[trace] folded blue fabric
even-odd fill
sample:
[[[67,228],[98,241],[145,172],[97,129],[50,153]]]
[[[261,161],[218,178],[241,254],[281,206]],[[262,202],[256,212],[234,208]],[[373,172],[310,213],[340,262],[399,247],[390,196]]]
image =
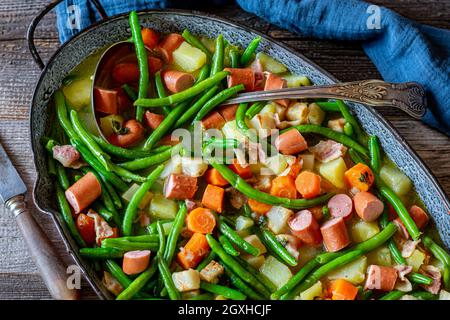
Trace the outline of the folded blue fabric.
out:
[[[423,119],[424,122],[450,136],[450,31],[421,25],[403,17],[388,9],[357,0],[235,0],[243,9],[255,14],[271,23],[294,32],[322,39],[351,40],[361,41],[365,52],[377,67],[384,80],[392,82],[400,82],[415,81],[421,83],[427,89],[429,109]],[[99,19],[95,9],[89,0],[65,0],[57,9],[57,22],[61,42],[65,42],[78,32]],[[102,3],[108,16],[134,10],[175,7],[201,9],[202,4],[217,5],[233,2],[229,0],[145,0],[119,1],[103,0]],[[79,11],[75,13],[79,16],[77,28],[73,28],[74,9]]]

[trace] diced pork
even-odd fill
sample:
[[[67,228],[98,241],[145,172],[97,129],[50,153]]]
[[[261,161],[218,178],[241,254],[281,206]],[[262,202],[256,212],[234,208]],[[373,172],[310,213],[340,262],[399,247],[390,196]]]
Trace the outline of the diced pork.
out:
[[[328,162],[336,159],[343,156],[347,149],[345,146],[332,140],[322,140],[316,145],[309,148],[309,151],[314,155],[316,159],[322,162]]]

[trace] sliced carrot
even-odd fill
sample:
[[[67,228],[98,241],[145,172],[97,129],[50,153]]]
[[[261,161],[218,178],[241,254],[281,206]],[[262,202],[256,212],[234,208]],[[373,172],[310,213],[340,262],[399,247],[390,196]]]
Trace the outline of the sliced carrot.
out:
[[[205,130],[210,129],[220,129],[225,124],[225,120],[219,112],[214,111],[209,113],[206,117],[201,120],[202,125]]]
[[[220,213],[223,211],[225,190],[223,188],[210,184],[209,183],[205,190],[202,199],[202,205],[212,210],[216,211]]]
[[[188,215],[186,219],[186,224],[188,229],[194,233],[200,233],[205,234],[212,233],[216,225],[216,221],[214,215],[212,211],[208,209],[199,207],[191,211]]]
[[[157,32],[151,29],[147,28],[142,28],[141,32],[143,41],[145,46],[150,49],[154,49],[157,45],[159,41],[159,36]]]
[[[248,68],[225,68],[224,71],[226,71],[230,72],[230,73],[227,79],[228,87],[232,87],[239,84],[243,84],[245,87],[245,91],[251,91],[254,89],[255,81],[255,73],[252,69]]]
[[[95,243],[96,237],[95,227],[95,223],[94,219],[86,215],[87,214],[80,213],[77,218],[76,223],[77,228],[81,235],[83,239],[87,244],[91,246]]]
[[[164,119],[165,117],[164,115],[153,113],[149,111],[146,111],[144,115],[145,119],[145,121],[148,127],[154,130],[155,129],[159,126]]]
[[[234,104],[232,105],[227,105],[219,107],[218,111],[227,122],[235,120],[236,114],[238,108],[238,104]]]
[[[248,204],[250,208],[252,211],[253,212],[257,214],[262,215],[266,214],[272,207],[272,206],[258,201],[250,198],[248,200]]]
[[[302,197],[307,199],[316,197],[320,194],[321,190],[321,177],[316,174],[309,171],[302,171],[297,177],[295,181],[295,185],[297,190],[302,196]]]
[[[345,172],[345,179],[349,186],[353,187],[361,191],[368,191],[374,182],[374,176],[372,170],[366,165],[362,163],[358,163],[352,167]]]
[[[140,73],[139,72],[139,68],[137,64],[135,63],[120,63],[116,65],[115,65],[112,70],[112,78],[117,82],[120,84],[130,83],[134,83],[138,81]]]
[[[332,300],[355,300],[356,297],[359,289],[348,281],[343,279],[339,279],[332,282],[331,287],[332,296]]]
[[[219,172],[219,171],[214,168],[210,168],[205,174],[205,178],[207,183],[213,185],[221,187],[223,187],[229,184],[227,180],[225,180]]]
[[[149,56],[148,59],[148,69],[151,74],[155,74],[156,72],[161,70],[163,66],[163,62],[161,59],[151,56]]]
[[[194,233],[184,247],[180,251],[177,255],[178,262],[184,269],[195,268],[200,262],[209,252],[209,246],[205,235],[200,233]]]
[[[300,172],[302,168],[302,161],[300,161],[297,157],[294,162],[290,166],[290,170],[288,174],[290,176],[294,178],[295,179],[298,175]]]
[[[295,185],[294,178],[288,175],[286,176],[279,176],[274,179],[273,178],[272,184],[270,190],[270,194],[276,196],[285,198],[296,199],[297,197],[297,190]]]
[[[246,166],[246,167],[241,166],[237,160],[238,159],[233,159],[231,164],[229,166],[230,169],[241,177],[241,178],[246,179],[251,178],[253,174],[252,173],[250,166]]]

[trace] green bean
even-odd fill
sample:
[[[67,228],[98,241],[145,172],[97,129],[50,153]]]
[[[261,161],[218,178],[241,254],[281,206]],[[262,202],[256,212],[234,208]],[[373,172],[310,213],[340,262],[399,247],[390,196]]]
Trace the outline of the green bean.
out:
[[[86,243],[83,238],[79,232],[77,228],[73,217],[72,216],[71,210],[67,201],[63,190],[59,183],[56,183],[56,193],[58,204],[62,217],[66,224],[70,232],[77,244],[81,247],[86,247]]]
[[[354,133],[353,127],[350,123],[346,122],[348,123],[345,123],[343,130],[346,135],[352,137]]]
[[[407,264],[405,259],[403,257],[395,242],[393,239],[389,239],[388,242],[388,247],[394,260],[397,264],[403,265]],[[389,221],[388,218],[388,214],[385,210],[382,215],[380,219],[380,224],[382,228],[384,228],[388,225]]]
[[[233,243],[239,248],[245,252],[254,256],[258,256],[260,253],[259,249],[258,249],[245,240],[235,231],[224,222],[222,217],[219,217],[218,225],[220,230],[224,236],[225,236]]]
[[[211,69],[210,76],[213,76],[219,72],[223,70],[224,64],[224,41],[223,36],[224,35],[220,34],[219,35],[216,39],[215,44],[215,51],[213,57],[212,56]]]
[[[421,234],[417,226],[405,207],[400,198],[388,187],[381,183],[377,183],[378,188],[381,195],[390,202],[393,207],[397,213],[408,232],[411,236],[413,240],[418,240]]]
[[[157,93],[159,98],[163,98],[167,97],[165,89],[160,72],[161,71],[159,71],[155,73],[155,84]],[[168,106],[166,105],[162,107],[162,108],[165,115],[167,115],[173,110]]]
[[[233,49],[231,49],[229,53],[231,62],[231,68],[239,68],[240,64],[239,63],[240,58],[239,53],[237,50]]]
[[[309,261],[292,277],[281,287],[275,292],[271,295],[271,299],[277,300],[278,299],[292,290],[314,269],[319,265],[318,261],[314,258]]]
[[[264,300],[265,298],[260,294],[255,291],[250,287],[236,274],[228,267],[225,263],[221,262],[225,270],[225,272],[230,279],[231,283],[248,297],[251,299],[256,300]]]
[[[149,84],[149,73],[148,68],[147,49],[146,49],[142,38],[141,29],[138,16],[136,11],[131,11],[129,17],[129,21],[132,38],[134,45],[139,68],[139,82],[138,97],[139,99],[146,98]],[[136,119],[141,122],[143,116],[144,110],[138,106],[136,113]]]
[[[128,149],[120,147],[113,145],[106,141],[102,138],[97,136],[91,135],[91,136],[100,146],[104,151],[114,156],[115,156],[126,159],[134,159],[147,157],[151,155],[153,151],[145,151],[134,149]]]
[[[214,299],[214,295],[210,293],[202,293],[204,294],[199,294],[189,298],[187,300],[195,301],[196,300],[212,300]]]
[[[134,296],[138,294],[138,292],[142,289],[155,273],[158,266],[157,261],[159,259],[155,258],[147,269],[143,272],[129,284],[129,286],[124,289],[116,298],[116,300],[129,300]]]
[[[125,236],[131,235],[132,231],[132,225],[135,217],[137,213],[137,209],[139,204],[147,192],[157,179],[158,179],[164,168],[164,165],[160,165],[147,177],[147,181],[141,184],[132,197],[126,209],[124,217],[122,229]]]
[[[406,292],[395,290],[384,295],[377,300],[398,300],[403,296],[407,293]]]
[[[119,176],[125,179],[125,181],[145,182],[147,179],[144,177],[134,173],[114,163],[111,163],[110,166],[111,166],[111,170]]]
[[[219,237],[219,241],[222,245],[225,251],[232,256],[239,256],[240,253],[234,248],[232,244],[228,238],[223,235],[220,235]]]
[[[222,139],[224,140],[214,138],[207,141],[204,144],[204,145],[202,153],[204,157],[212,157],[213,150],[214,151],[220,151],[222,156],[221,162],[222,160],[223,162],[224,163],[228,163],[227,162],[232,159],[229,159],[229,155],[227,151],[229,149],[233,149],[233,151],[232,155],[234,155],[234,149],[239,147],[239,143],[237,140],[233,139]],[[217,154],[215,154],[214,157],[219,159]]]
[[[119,241],[136,242],[158,242],[160,238],[159,235],[153,234],[151,235],[145,235],[133,236],[129,236],[114,238],[115,241]],[[161,221],[163,224],[163,221],[162,220],[158,220]]]
[[[108,222],[112,222],[113,220],[113,213],[109,210],[102,204],[98,201],[96,201],[91,205],[95,212],[97,213],[104,219]],[[119,223],[118,225],[120,225]]]
[[[298,130],[301,133],[315,133],[336,141],[341,143],[346,146],[354,149],[364,155],[368,157],[368,150],[363,146],[351,138],[346,135],[318,125],[306,124],[308,125],[300,125],[291,127],[281,131],[283,133],[289,130],[294,129]]]
[[[360,163],[367,164],[367,161],[363,158],[364,156],[359,153],[359,152],[352,148],[351,147],[348,151],[350,157],[355,164]]]
[[[121,87],[123,90],[127,95],[133,102],[138,99],[138,95],[137,94],[133,88],[127,84],[125,84]]]
[[[430,237],[427,235],[423,237],[422,241],[426,248],[428,248],[430,251],[435,257],[437,259],[442,263],[445,265],[449,265],[450,267],[450,255],[441,247]]]
[[[209,64],[205,64],[200,70],[196,79],[195,83],[201,82],[202,81],[208,78],[210,73],[210,68]]]
[[[361,250],[364,254],[369,252],[375,249],[380,246],[387,241],[397,232],[397,228],[395,224],[391,222],[380,232],[367,240],[359,243],[353,247],[343,251],[339,252],[328,252],[320,254],[316,257],[317,261],[321,264],[327,263],[332,260],[349,252],[356,250]]]
[[[362,286],[359,286],[359,290],[358,295],[360,298],[360,300],[368,300],[373,296],[374,292],[371,290],[364,290]]]
[[[272,205],[280,205],[288,208],[299,209],[309,208],[323,203],[333,196],[333,193],[329,193],[312,199],[291,199],[274,196],[263,192],[253,188],[243,179],[237,175],[225,165],[215,162],[214,159],[209,159],[209,162],[231,185],[233,187],[248,197],[256,200],[260,202]]]
[[[214,251],[210,251],[210,252],[207,257],[203,259],[199,265],[197,266],[196,270],[200,272],[203,269],[212,261],[217,257],[216,253]]]
[[[258,101],[251,105],[245,114],[248,119],[252,119],[255,115],[261,112],[261,111],[265,106],[267,102],[265,101]]]
[[[132,280],[124,273],[122,269],[114,260],[109,259],[105,261],[105,269],[120,283],[122,287],[127,288],[132,282]]]
[[[158,259],[158,268],[162,277],[164,285],[171,300],[177,300],[181,299],[179,291],[177,290],[173,281],[172,276],[168,267],[164,259]]]
[[[144,250],[157,251],[158,249],[158,245],[160,245],[156,242],[141,242],[121,241],[117,241],[113,238],[102,239],[102,243],[101,247],[104,248],[114,249],[123,251]]]
[[[336,102],[332,101],[317,101],[315,102],[323,111],[334,112],[339,112],[340,110]]]
[[[187,104],[181,103],[175,107],[163,120],[160,124],[150,135],[145,142],[141,150],[151,150],[162,137],[172,128],[174,124],[179,118],[186,110]]]
[[[243,206],[243,210],[244,214],[245,217],[252,218],[252,211],[249,205],[247,204],[249,203],[245,203]]]
[[[359,124],[356,119],[351,113],[346,104],[341,100],[336,100],[336,103],[339,108],[339,109],[347,123],[350,123],[358,141],[361,143],[364,143],[363,138],[363,132]]]
[[[209,61],[212,57],[213,56],[209,49],[194,35],[187,29],[185,29],[182,33],[182,37],[191,45],[199,49],[205,53]]]
[[[67,135],[70,139],[78,139],[78,135],[77,134],[74,130],[70,121],[68,117],[67,109],[65,99],[63,93],[59,90],[57,90],[54,94],[54,99],[56,107],[56,112],[58,120],[61,126],[64,130]]]
[[[259,235],[265,246],[269,248],[272,253],[277,258],[290,266],[297,266],[297,261],[287,250],[277,239],[275,235],[270,231],[266,229],[260,229]]]
[[[59,182],[63,188],[65,190],[66,190],[70,187],[70,183],[66,173],[65,167],[60,163],[58,161],[56,164],[57,173],[57,177]]]
[[[370,136],[368,141],[370,157],[370,165],[373,171],[377,173],[379,173],[381,166],[382,159],[381,158],[380,148],[378,140],[379,139],[375,136]]]
[[[47,156],[48,172],[51,175],[57,176],[56,163],[56,162],[52,155],[48,154]]]
[[[175,152],[174,148],[180,148],[180,145],[177,145],[161,153],[149,156],[144,158],[140,158],[126,162],[120,163],[118,164],[119,166],[129,170],[138,170],[147,168],[156,165],[160,164],[168,160],[172,157],[172,153]]]
[[[118,210],[123,208],[121,207],[123,207],[121,199],[117,192],[114,188],[107,180],[102,174],[97,172],[97,173],[99,176],[111,198],[113,203]]]
[[[170,265],[172,261],[177,245],[178,240],[184,224],[187,214],[187,207],[185,202],[181,202],[173,223],[172,228],[168,236],[167,243],[165,250],[163,253],[163,259]]]
[[[236,94],[236,93],[245,89],[244,85],[243,84],[239,84],[232,87],[226,89],[218,93],[204,104],[204,106],[200,109],[195,117],[194,116],[193,122],[202,120],[202,119],[218,105],[225,101]]]
[[[178,128],[185,124],[186,123],[198,113],[198,112],[207,101],[214,96],[218,89],[218,86],[214,86],[211,88],[202,95],[195,103],[190,106],[188,110],[175,122],[174,127],[174,128]]]
[[[195,84],[191,87],[183,91],[169,96],[164,98],[148,99],[139,99],[133,104],[138,105],[145,107],[158,107],[166,105],[171,105],[179,103],[191,98],[192,98],[208,89],[221,82],[225,78],[230,74],[226,71],[219,71],[215,75],[208,78]]]
[[[77,113],[75,110],[71,110],[70,115],[71,122],[73,127],[79,138],[86,146],[91,152],[106,169],[108,171],[110,171],[110,156],[103,152],[103,151],[100,147],[91,136],[80,121]]]
[[[269,279],[256,268],[254,267],[245,260],[239,256],[238,255],[235,259],[240,265],[253,274],[258,281],[271,293],[276,291],[277,287],[272,283],[270,279]]]
[[[202,283],[201,281],[200,288],[204,290],[215,294],[224,296],[226,298],[233,300],[245,300],[246,296],[242,293],[236,290],[223,286],[215,284],[203,282]]]
[[[408,275],[408,279],[412,282],[419,284],[430,285],[433,283],[433,279],[425,275],[419,273],[413,272],[412,273]]]
[[[98,259],[109,259],[122,258],[124,254],[124,251],[111,248],[101,248],[97,247],[95,248],[81,248],[79,251],[80,255],[81,255],[87,258]]]
[[[364,252],[361,250],[353,250],[338,257],[323,265],[314,271],[308,276],[305,279],[302,283],[300,283],[292,290],[285,295],[281,297],[282,300],[293,298],[297,296],[301,293],[309,288],[315,283],[332,271],[337,269],[357,259],[362,256]]]
[[[252,59],[253,55],[257,49],[261,40],[261,39],[260,35],[252,40],[242,54],[240,58],[240,64],[243,66],[247,66],[251,59]]]
[[[233,259],[233,257],[226,253],[220,244],[209,234],[207,234],[206,237],[211,250],[213,250],[223,262],[226,265],[234,272],[238,274],[242,279],[244,281],[256,289],[260,293],[265,297],[268,297],[271,293],[255,278],[256,277],[240,265],[237,261]]]
[[[416,298],[423,300],[439,300],[439,296],[431,293],[427,291],[414,291],[409,294],[413,296]]]
[[[324,205],[322,208],[322,212],[323,216],[325,219],[329,219],[330,217],[330,213],[329,209],[327,205]]]
[[[157,221],[157,227],[158,235],[160,240],[159,242],[159,246],[158,250],[160,257],[164,253],[166,246],[166,239],[163,227],[162,228],[162,223],[159,221]]]

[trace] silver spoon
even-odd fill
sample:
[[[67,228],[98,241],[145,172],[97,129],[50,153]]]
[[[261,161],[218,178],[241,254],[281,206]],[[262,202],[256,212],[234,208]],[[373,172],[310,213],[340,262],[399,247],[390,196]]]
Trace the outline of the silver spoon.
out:
[[[419,84],[414,82],[398,83],[390,83],[379,80],[363,80],[361,81],[339,83],[328,85],[306,86],[267,91],[260,91],[238,94],[235,98],[227,100],[222,104],[234,104],[246,102],[262,101],[282,99],[323,98],[348,100],[353,102],[366,104],[372,106],[391,106],[402,110],[411,116],[416,119],[421,119],[425,114],[427,107],[427,103],[424,88]]]

